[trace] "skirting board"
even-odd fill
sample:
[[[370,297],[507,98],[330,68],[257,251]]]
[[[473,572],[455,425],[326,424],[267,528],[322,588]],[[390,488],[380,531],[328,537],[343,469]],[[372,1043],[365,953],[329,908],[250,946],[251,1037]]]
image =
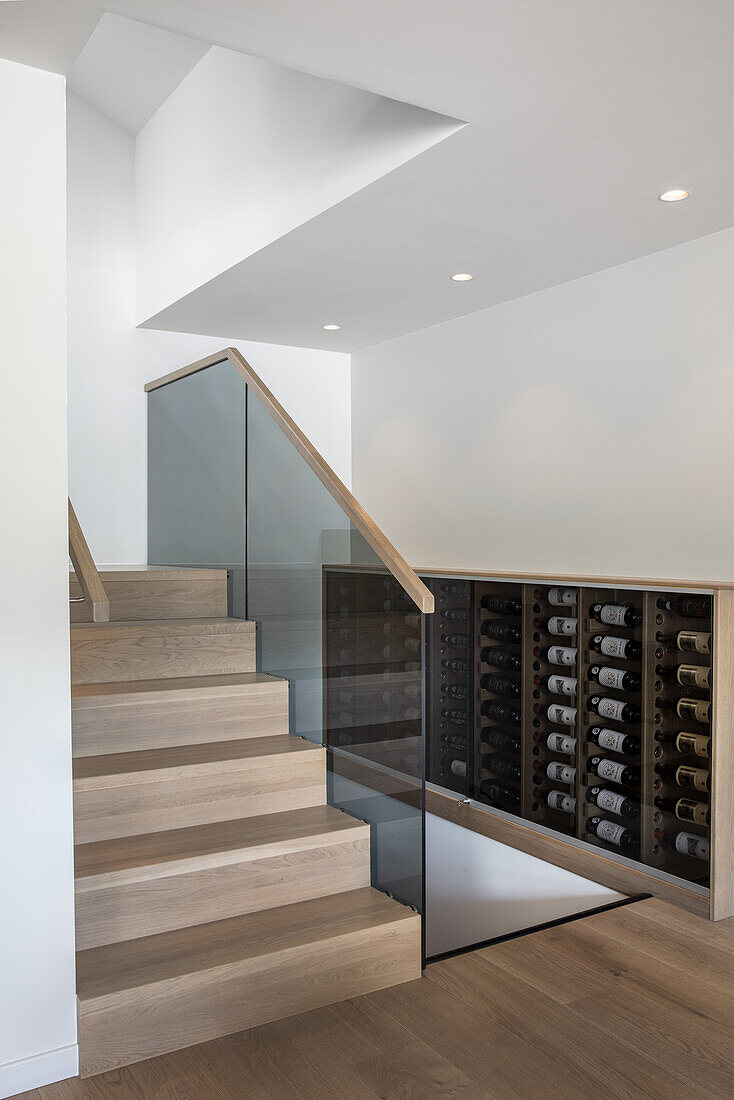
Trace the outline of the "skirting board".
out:
[[[78,1044],[74,1044],[46,1052],[21,1060],[0,1065],[0,1100],[78,1075],[79,1055]]]

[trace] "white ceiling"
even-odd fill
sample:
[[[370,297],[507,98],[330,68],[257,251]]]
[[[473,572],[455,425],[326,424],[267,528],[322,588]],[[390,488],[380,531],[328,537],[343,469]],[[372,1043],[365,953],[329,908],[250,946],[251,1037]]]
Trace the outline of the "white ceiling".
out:
[[[202,41],[148,26],[137,21],[105,13],[100,20],[68,73],[68,84],[71,90],[132,135],[137,134],[210,47]]]
[[[108,4],[31,0],[23,4],[0,4],[0,51],[31,63],[64,69],[75,35],[84,39],[92,12],[100,7],[466,120],[464,130],[244,262],[184,300],[185,318],[168,311],[157,322],[230,336],[350,350],[547,287],[734,224],[734,4],[729,0],[458,0],[319,0],[120,0]],[[693,198],[681,204],[660,204],[655,196],[671,186],[688,188]],[[344,326],[333,338],[319,329],[326,312]],[[474,282],[455,285],[447,277],[455,270],[473,271]],[[5,33],[7,8],[26,10],[16,14],[10,40]],[[52,11],[48,24],[31,12]],[[59,10],[68,17],[60,31]]]

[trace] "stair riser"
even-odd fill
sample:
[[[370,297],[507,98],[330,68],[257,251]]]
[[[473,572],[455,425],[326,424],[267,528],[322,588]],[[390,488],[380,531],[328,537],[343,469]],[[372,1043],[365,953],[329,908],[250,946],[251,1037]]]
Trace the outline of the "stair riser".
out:
[[[268,858],[245,861],[90,891],[83,880],[79,883],[76,898],[77,950],[128,940],[320,897],[370,886],[370,842],[368,833],[359,839],[302,849]]]
[[[255,637],[253,624],[231,631],[197,633],[189,629],[178,633],[174,623],[164,631],[161,627],[129,629],[123,626],[105,628],[94,630],[77,627],[71,633],[71,677],[73,685],[193,676],[243,673],[255,670]]]
[[[288,686],[285,682],[240,692],[192,692],[185,698],[159,693],[128,698],[121,702],[119,697],[74,699],[72,706],[73,756],[79,757],[274,735],[288,734]]]
[[[169,619],[207,617],[225,617],[227,613],[227,575],[223,571],[219,576],[198,578],[190,575],[172,579],[165,574],[152,571],[141,575],[130,572],[115,573],[103,572],[101,576],[110,604],[110,621],[137,621],[149,619]],[[87,601],[70,603],[71,623],[91,622],[91,610]],[[70,597],[82,595],[77,579],[70,579]]]
[[[419,917],[394,924],[370,929],[209,970],[80,1002],[80,1076],[86,1077],[127,1064],[421,977]]]
[[[231,769],[216,773],[156,782],[144,782],[76,790],[74,798],[75,843],[80,844],[218,821],[231,820],[326,803],[325,752],[315,750],[309,753],[250,760],[246,771]]]

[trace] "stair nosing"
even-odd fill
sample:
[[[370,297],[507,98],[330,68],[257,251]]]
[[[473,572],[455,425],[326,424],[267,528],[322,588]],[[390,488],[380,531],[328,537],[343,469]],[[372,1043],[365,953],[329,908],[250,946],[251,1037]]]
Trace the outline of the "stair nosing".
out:
[[[287,685],[287,679],[253,671],[240,673],[203,674],[199,676],[166,677],[126,681],[107,681],[72,685],[71,693],[73,701],[96,699],[112,700],[125,699],[130,695],[143,696],[148,695],[159,696],[165,692],[182,693],[188,691],[195,692],[213,692],[219,695],[224,695],[228,693],[227,689],[236,689],[231,693],[236,694],[238,688],[260,688]]]

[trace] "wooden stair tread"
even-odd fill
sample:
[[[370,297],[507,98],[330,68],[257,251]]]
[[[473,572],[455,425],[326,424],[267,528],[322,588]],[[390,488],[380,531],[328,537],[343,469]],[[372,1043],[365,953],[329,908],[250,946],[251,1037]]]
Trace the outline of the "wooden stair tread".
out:
[[[86,633],[97,633],[107,631],[123,634],[127,632],[134,633],[143,631],[147,634],[162,633],[190,634],[251,633],[255,631],[255,623],[250,620],[228,617],[204,617],[200,618],[184,618],[136,620],[118,620],[102,623],[84,622],[71,624],[70,628],[73,640]]]
[[[407,920],[419,921],[415,913],[372,888],[366,888],[300,902],[254,913],[129,941],[92,948],[77,953],[77,991],[80,1002],[113,996],[126,990],[172,980],[181,976],[228,966],[236,962],[279,953],[307,944],[314,944],[378,926],[395,925]]]
[[[232,674],[218,674],[142,680],[84,684],[73,685],[71,689],[72,699],[77,699],[101,696],[127,696],[147,693],[196,691],[248,686],[255,687],[282,684],[288,682],[281,678],[258,672],[248,672]]]
[[[328,805],[318,805],[236,820],[230,820],[183,828],[79,845],[75,846],[75,873],[78,889],[95,889],[122,881],[128,882],[153,875],[158,867],[172,871],[171,864],[176,864],[176,873],[180,873],[182,864],[196,863],[197,867],[216,865],[222,857],[254,859],[316,846],[369,836],[369,826]]]
[[[131,566],[110,565],[110,566],[98,566],[98,571],[103,577],[123,580],[133,578],[140,580],[183,579],[198,580],[227,579],[227,569],[156,566],[137,565]],[[74,570],[69,569],[69,580],[76,579]]]
[[[287,734],[259,738],[195,744],[78,758],[73,761],[74,785],[76,789],[121,785],[127,782],[152,781],[176,777],[182,772],[191,775],[202,774],[226,763],[229,770],[237,764],[258,759],[297,753],[323,752],[323,747]]]

